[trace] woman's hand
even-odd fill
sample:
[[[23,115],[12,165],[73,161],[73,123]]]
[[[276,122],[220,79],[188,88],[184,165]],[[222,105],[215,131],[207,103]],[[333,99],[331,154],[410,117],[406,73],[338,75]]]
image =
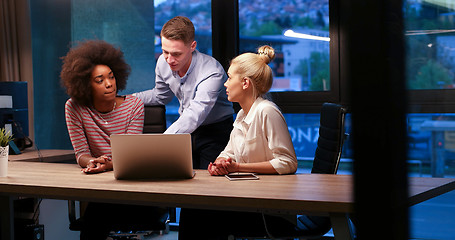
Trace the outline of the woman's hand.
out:
[[[211,175],[225,175],[231,172],[237,172],[239,167],[238,163],[229,158],[217,158],[214,163],[210,163],[208,167],[208,170]]]
[[[97,158],[93,159],[89,161],[86,168],[80,169],[85,173],[98,173],[110,170],[114,169],[113,168],[112,160],[108,157],[104,155]]]

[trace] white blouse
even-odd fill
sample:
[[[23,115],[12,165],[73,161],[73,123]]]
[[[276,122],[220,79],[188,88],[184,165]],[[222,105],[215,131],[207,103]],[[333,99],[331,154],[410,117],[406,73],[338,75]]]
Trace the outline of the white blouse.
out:
[[[276,171],[280,174],[288,174],[295,173],[297,169],[297,161],[295,152],[287,126],[284,118],[277,106],[271,101],[261,98],[257,98],[253,104],[248,114],[246,116],[243,109],[238,112],[237,117],[233,125],[234,127],[231,133],[229,142],[225,148],[218,157],[230,158],[239,163],[248,163],[269,161]]]

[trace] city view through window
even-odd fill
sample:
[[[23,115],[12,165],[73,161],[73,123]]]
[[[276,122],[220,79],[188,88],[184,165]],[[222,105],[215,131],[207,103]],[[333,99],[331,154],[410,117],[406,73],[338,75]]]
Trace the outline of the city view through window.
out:
[[[247,52],[255,52],[258,46],[265,44],[272,45],[277,51],[276,59],[270,65],[274,71],[275,76],[274,83],[271,91],[327,91],[330,87],[329,60],[329,23],[328,0],[305,1],[307,0],[287,1],[278,0],[268,1],[261,1],[255,0],[251,1],[239,0],[239,19],[240,53]],[[211,54],[211,5],[209,0],[193,1],[169,0],[169,1],[155,1],[155,23],[158,36],[161,25],[174,16],[181,15],[189,17],[195,25],[199,51]],[[158,48],[157,53],[162,51]]]

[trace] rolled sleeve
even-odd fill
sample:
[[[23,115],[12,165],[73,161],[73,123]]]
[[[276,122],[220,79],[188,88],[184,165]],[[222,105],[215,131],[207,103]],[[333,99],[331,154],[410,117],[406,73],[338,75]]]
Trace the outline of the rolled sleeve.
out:
[[[285,120],[283,116],[278,109],[270,107],[263,108],[263,114],[265,114],[263,125],[263,129],[267,132],[268,140],[268,147],[271,151],[274,158],[269,161],[275,169],[279,174],[286,174],[295,173],[297,169],[297,161],[294,148],[292,142]]]

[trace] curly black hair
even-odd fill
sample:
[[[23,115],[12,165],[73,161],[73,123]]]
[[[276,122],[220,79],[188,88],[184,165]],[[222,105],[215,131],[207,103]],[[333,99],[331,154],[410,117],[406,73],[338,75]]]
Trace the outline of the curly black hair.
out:
[[[131,67],[125,62],[123,52],[118,48],[102,40],[88,40],[80,43],[77,46],[70,49],[66,56],[62,57],[63,63],[62,69],[60,75],[62,84],[66,89],[67,94],[78,103],[85,106],[90,106],[93,104],[92,91],[90,83],[91,79],[91,73],[96,65],[106,65],[113,71],[116,81],[117,91],[120,90],[125,89],[128,77],[131,71]]]

